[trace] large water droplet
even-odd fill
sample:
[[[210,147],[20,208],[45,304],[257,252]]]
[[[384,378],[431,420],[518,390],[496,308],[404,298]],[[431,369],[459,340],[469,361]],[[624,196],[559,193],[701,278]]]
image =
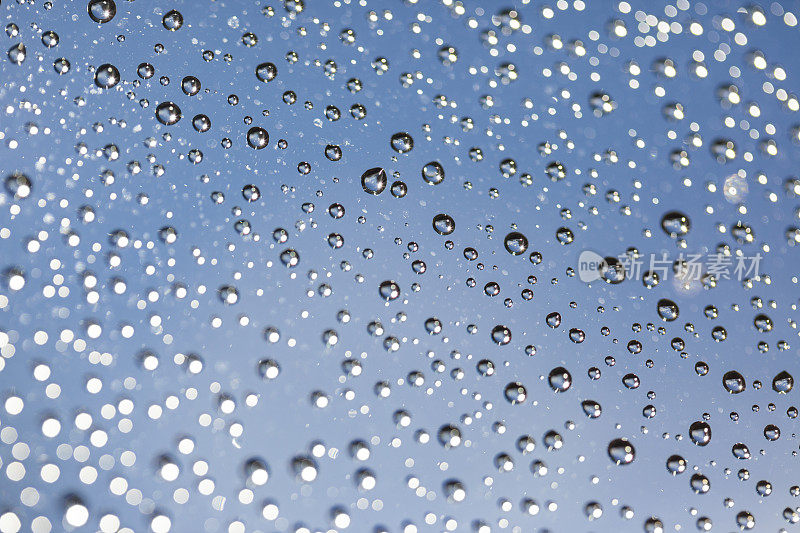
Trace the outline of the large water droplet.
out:
[[[458,427],[451,425],[443,425],[438,432],[438,439],[442,446],[448,449],[458,447],[462,441],[462,435],[461,431]]]
[[[273,63],[269,62],[259,64],[256,68],[256,77],[261,81],[266,83],[272,81],[276,77],[278,72],[277,68]]]
[[[446,214],[437,214],[433,219],[433,227],[436,232],[440,235],[449,235],[455,231],[455,222],[453,218]]]
[[[511,340],[512,336],[511,330],[507,327],[503,325],[497,325],[492,329],[491,334],[491,338],[496,344],[501,346],[509,344]]]
[[[257,150],[265,148],[269,142],[269,135],[267,131],[260,127],[251,127],[247,133],[247,142],[250,147]]]
[[[373,195],[379,195],[384,191],[387,185],[388,181],[387,175],[384,169],[380,167],[376,167],[368,170],[362,174],[361,179],[362,188],[366,192]]]
[[[699,446],[705,446],[711,441],[711,427],[706,421],[696,421],[690,425],[689,432],[690,438],[693,443]]]
[[[381,297],[386,301],[391,301],[396,299],[400,296],[401,292],[400,286],[396,282],[392,280],[387,280],[380,283],[379,288],[379,293]]]
[[[597,402],[593,400],[585,400],[580,404],[583,410],[587,417],[592,418],[599,418],[602,413],[602,409],[601,405]]]
[[[93,21],[101,24],[106,23],[112,20],[116,14],[116,5],[114,0],[90,0],[88,4],[87,9],[89,16]]]
[[[504,243],[505,248],[511,255],[519,255],[525,252],[528,247],[528,239],[522,233],[516,232],[510,232],[505,236]]]
[[[159,122],[165,125],[175,125],[182,117],[182,113],[180,107],[176,104],[172,102],[163,102],[156,107],[156,117]]]
[[[747,445],[743,443],[737,443],[732,446],[732,453],[734,457],[740,460],[745,460],[750,459],[751,455],[750,451]]]
[[[436,162],[429,162],[422,168],[422,176],[425,182],[431,185],[438,185],[444,180],[445,176],[444,170],[440,163]]]
[[[678,455],[672,455],[667,459],[666,466],[668,471],[673,475],[678,475],[682,473],[686,470],[687,466],[687,462],[682,456]]]
[[[661,227],[666,234],[673,238],[684,236],[690,231],[691,225],[690,219],[683,213],[676,211],[671,211],[662,216]]]
[[[722,380],[724,388],[731,394],[737,394],[743,392],[747,386],[744,378],[739,372],[732,370],[725,373]]]
[[[504,390],[504,395],[507,401],[513,405],[519,404],[525,402],[527,395],[526,388],[519,382],[512,382],[507,384]]]
[[[163,16],[162,21],[163,27],[171,31],[175,31],[179,30],[182,26],[184,21],[183,16],[179,11],[173,9],[169,11]]]
[[[679,315],[679,309],[677,305],[672,301],[668,299],[661,299],[658,303],[657,308],[659,316],[665,321],[669,322],[673,321],[677,319]]]
[[[109,89],[117,85],[120,80],[120,72],[114,65],[108,64],[102,64],[97,69],[95,73],[95,84],[102,89]]]
[[[618,465],[627,465],[634,461],[635,457],[635,447],[625,438],[618,438],[613,440],[609,443],[607,451],[609,456],[614,463]]]
[[[6,177],[4,184],[7,192],[12,195],[16,199],[24,199],[30,196],[32,188],[31,180],[26,175],[16,172]]]
[[[392,135],[390,142],[392,148],[398,153],[403,154],[408,152],[412,150],[414,146],[414,142],[412,136],[405,132],[399,132]]]
[[[13,63],[18,65],[22,64],[25,60],[27,56],[27,49],[23,43],[20,43],[13,46],[9,49],[7,53],[9,60]]]
[[[548,381],[551,388],[557,393],[566,392],[572,385],[572,377],[569,371],[563,367],[556,367],[551,370],[548,376]]]
[[[772,385],[773,390],[781,394],[789,393],[792,390],[794,382],[793,376],[786,371],[782,371],[773,378]]]

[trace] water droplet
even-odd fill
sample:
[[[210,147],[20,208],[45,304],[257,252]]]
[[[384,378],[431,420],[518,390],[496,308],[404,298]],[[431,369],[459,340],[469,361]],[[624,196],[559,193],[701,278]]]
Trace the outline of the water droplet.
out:
[[[87,9],[89,16],[93,21],[101,24],[106,23],[112,20],[116,14],[116,5],[114,0],[90,0],[88,3]]]
[[[247,184],[242,189],[242,195],[247,202],[252,202],[256,201],[260,199],[261,195],[259,188],[254,184]]]
[[[609,114],[617,108],[617,104],[608,94],[600,92],[596,92],[591,95],[589,102],[595,116],[600,117]]]
[[[635,447],[625,438],[618,438],[611,441],[608,446],[608,454],[612,461],[617,465],[626,465],[632,463],[635,458]]]
[[[422,168],[422,176],[425,182],[431,185],[438,185],[444,180],[445,176],[444,170],[440,163],[436,162],[429,162]]]
[[[69,72],[71,65],[69,61],[65,58],[59,58],[54,61],[53,65],[54,69],[59,75],[63,75]]]
[[[791,391],[794,383],[793,376],[786,371],[782,371],[773,378],[772,385],[773,390],[781,394],[785,394]]]
[[[491,339],[498,345],[506,345],[510,343],[512,335],[511,330],[507,327],[503,325],[497,325],[492,329],[491,334]]]
[[[545,170],[546,174],[551,181],[555,182],[563,180],[567,174],[567,169],[561,162],[555,161],[548,164]]]
[[[361,179],[362,188],[366,192],[373,195],[379,195],[384,191],[387,185],[388,181],[387,175],[384,169],[380,167],[376,167],[368,170],[362,174]]]
[[[396,299],[400,296],[401,292],[400,286],[396,282],[392,280],[387,280],[380,283],[379,288],[379,293],[381,297],[386,301],[391,301]]]
[[[755,233],[752,227],[740,221],[731,227],[731,234],[739,244],[748,244],[754,242],[755,238]]]
[[[256,77],[261,81],[266,83],[274,80],[278,72],[277,67],[273,63],[269,62],[259,64],[256,68]]]
[[[200,133],[207,132],[211,127],[211,121],[209,117],[204,114],[199,114],[192,118],[192,125],[195,130]]]
[[[218,296],[222,302],[228,305],[232,305],[238,302],[239,298],[239,294],[238,290],[234,287],[229,285],[223,285],[218,290]]]
[[[299,481],[309,483],[315,481],[318,475],[318,466],[316,462],[313,458],[306,456],[298,456],[293,459],[291,464],[295,475]]]
[[[462,435],[461,431],[458,427],[451,425],[443,425],[438,432],[438,439],[441,445],[447,449],[458,447],[462,441]]]
[[[667,460],[666,465],[667,471],[673,475],[673,476],[681,474],[686,470],[687,466],[687,462],[682,456],[678,455],[671,455]]]
[[[690,481],[690,485],[693,491],[697,494],[703,494],[707,493],[710,489],[710,481],[704,474],[696,473],[691,476]]]
[[[453,218],[446,214],[437,214],[433,219],[433,227],[436,232],[440,235],[448,235],[452,234],[455,230],[455,222]]]
[[[767,424],[764,429],[764,437],[769,441],[775,441],[779,439],[781,434],[780,428],[773,424]]]
[[[758,314],[754,319],[754,325],[759,332],[764,333],[770,332],[773,328],[773,322],[768,316],[763,314]]]
[[[95,73],[95,84],[102,89],[109,89],[117,85],[120,80],[120,72],[114,65],[108,64],[101,64]]]
[[[30,179],[26,175],[16,172],[6,177],[4,184],[7,192],[12,195],[16,199],[24,199],[29,197],[32,191],[32,184]]]
[[[673,238],[681,237],[685,235],[690,231],[691,225],[690,219],[683,213],[676,211],[672,211],[663,215],[661,222],[662,230],[668,235]]]
[[[170,31],[175,31],[179,30],[182,26],[184,21],[183,16],[179,11],[172,9],[165,14],[162,19],[162,23],[165,28]]]
[[[587,417],[592,418],[599,418],[602,413],[602,409],[601,405],[597,402],[593,400],[585,400],[580,404],[583,410]]]
[[[677,305],[672,301],[668,299],[660,299],[657,306],[658,311],[658,315],[666,322],[671,322],[677,319],[679,315],[679,309]]]
[[[734,457],[740,460],[745,460],[750,459],[751,455],[749,448],[745,444],[741,443],[737,443],[732,446],[732,453]]]
[[[137,70],[137,75],[142,79],[150,79],[155,73],[155,69],[153,65],[145,62],[138,65]]]
[[[607,284],[616,285],[622,283],[626,277],[626,273],[625,266],[618,259],[611,257],[605,257],[601,263],[599,269],[600,276]]]
[[[511,255],[519,255],[525,252],[528,247],[528,240],[522,233],[516,232],[510,232],[505,236],[504,243],[505,248]]]
[[[696,421],[690,425],[689,432],[691,441],[698,446],[705,446],[711,441],[711,427],[706,421]]]
[[[169,102],[163,102],[156,107],[156,118],[161,124],[168,125],[173,125],[182,119],[182,113],[180,108],[177,104],[167,101]]]
[[[27,49],[23,43],[19,43],[9,48],[7,53],[9,60],[13,63],[18,65],[22,64],[25,60],[27,55]]]
[[[398,153],[403,154],[407,153],[412,150],[414,146],[414,142],[412,136],[405,132],[399,132],[392,135],[390,142],[392,149]]]
[[[569,371],[563,367],[556,367],[551,370],[548,376],[548,381],[551,388],[558,393],[566,392],[572,385],[572,377]]]
[[[519,382],[512,382],[507,384],[504,390],[504,394],[507,401],[513,405],[519,404],[525,402],[527,395],[527,389]]]
[[[448,501],[455,502],[461,502],[465,500],[467,494],[465,485],[461,482],[457,480],[448,480],[443,483],[443,489]]]
[[[181,84],[181,88],[184,93],[189,96],[194,96],[200,91],[201,87],[201,83],[199,79],[193,76],[187,76],[183,78]],[[152,73],[149,75],[152,76]]]
[[[574,240],[574,234],[569,228],[565,227],[560,227],[556,232],[556,237],[559,243],[563,245],[571,244]]]
[[[289,248],[280,253],[280,258],[281,262],[288,268],[296,267],[299,263],[300,259],[298,252],[296,250]]]
[[[251,127],[247,133],[247,144],[252,148],[258,150],[265,148],[269,142],[269,135],[267,131],[260,127]]]
[[[394,197],[398,198],[402,198],[406,196],[408,188],[405,182],[399,180],[392,183],[391,188],[391,193]]]
[[[723,377],[723,386],[730,394],[737,394],[743,392],[747,386],[744,377],[738,372],[733,370],[725,373]]]

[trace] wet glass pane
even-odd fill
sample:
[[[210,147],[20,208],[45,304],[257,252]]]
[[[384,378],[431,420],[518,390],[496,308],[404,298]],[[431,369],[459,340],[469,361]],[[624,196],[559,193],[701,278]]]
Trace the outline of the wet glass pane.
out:
[[[0,6],[3,23],[0,108],[0,533],[65,531],[140,532],[362,532],[793,531],[800,518],[796,391],[800,202],[797,2],[527,2],[324,0],[73,1],[5,0]]]

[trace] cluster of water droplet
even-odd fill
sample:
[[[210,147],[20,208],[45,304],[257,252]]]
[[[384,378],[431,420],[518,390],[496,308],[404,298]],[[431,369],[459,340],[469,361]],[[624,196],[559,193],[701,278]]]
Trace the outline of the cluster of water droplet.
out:
[[[525,1],[515,9],[415,2],[396,7],[334,2],[331,8],[286,0],[277,5],[236,3],[203,10],[90,0],[85,6],[44,4],[37,16],[4,6],[10,45],[4,65],[3,193],[0,370],[4,400],[0,418],[0,532],[68,530],[244,532],[264,527],[285,531],[338,530],[578,530],[587,519],[604,531],[632,527],[652,532],[681,527],[769,530],[800,522],[800,487],[784,473],[795,471],[797,408],[792,404],[798,277],[793,261],[800,238],[800,179],[789,174],[800,143],[799,104],[782,51],[758,48],[770,29],[793,36],[798,18],[786,5],[724,7],[681,1],[663,7],[557,1],[554,7]],[[575,274],[583,249],[601,256],[587,285]],[[698,265],[692,254],[714,259]]]

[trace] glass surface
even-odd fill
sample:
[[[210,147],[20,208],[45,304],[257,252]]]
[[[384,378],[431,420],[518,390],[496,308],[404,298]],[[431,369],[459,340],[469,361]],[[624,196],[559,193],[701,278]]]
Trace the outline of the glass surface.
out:
[[[794,531],[800,518],[796,375],[800,203],[797,3],[554,1],[550,2],[251,0],[150,2],[5,0],[0,121],[0,533],[64,531],[244,532],[391,531]]]

